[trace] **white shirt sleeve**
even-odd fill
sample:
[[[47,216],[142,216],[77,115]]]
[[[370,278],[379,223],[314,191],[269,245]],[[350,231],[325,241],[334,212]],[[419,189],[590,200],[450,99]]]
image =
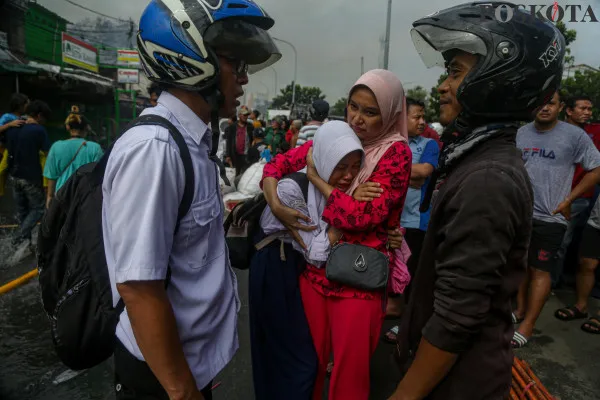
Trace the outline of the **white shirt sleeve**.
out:
[[[170,143],[156,139],[150,139],[138,143],[111,156],[105,176],[104,190],[107,224],[109,231],[111,251],[115,264],[116,283],[147,280],[165,280],[171,251],[179,207],[185,187],[185,171],[178,151]]]

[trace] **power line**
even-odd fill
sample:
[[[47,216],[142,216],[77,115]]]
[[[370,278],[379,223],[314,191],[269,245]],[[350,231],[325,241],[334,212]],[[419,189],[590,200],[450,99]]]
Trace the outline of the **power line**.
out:
[[[82,5],[79,4],[71,0],[63,0],[70,4],[85,10],[104,17],[107,18],[112,19],[117,21],[126,22],[125,20],[107,15],[91,9]]]

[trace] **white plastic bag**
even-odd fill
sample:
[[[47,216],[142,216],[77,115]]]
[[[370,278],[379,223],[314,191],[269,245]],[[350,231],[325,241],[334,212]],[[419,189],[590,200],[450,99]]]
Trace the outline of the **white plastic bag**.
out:
[[[230,193],[232,193],[236,191],[235,182],[234,184],[235,176],[235,169],[233,168],[226,168],[226,175],[231,185],[227,186],[224,181],[221,177],[219,177],[221,193],[223,197],[224,196]]]
[[[260,186],[260,182],[262,178],[264,166],[267,164],[262,160],[252,165],[245,171],[240,180],[237,187],[237,191],[245,195],[254,196],[262,192]]]

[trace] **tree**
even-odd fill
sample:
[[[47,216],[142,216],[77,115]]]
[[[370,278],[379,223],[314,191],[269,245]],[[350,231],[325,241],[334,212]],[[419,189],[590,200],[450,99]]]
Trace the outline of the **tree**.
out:
[[[303,87],[300,85],[296,85],[296,96],[295,101],[296,105],[300,105],[309,106],[315,100],[320,99],[324,100],[326,96],[322,93],[321,89],[317,87]],[[273,99],[271,108],[276,109],[289,109],[292,105],[292,97],[293,92],[291,83],[284,88],[278,96]]]
[[[579,71],[575,71],[575,76],[563,80],[562,84],[561,91],[565,97],[577,95],[587,95],[592,99],[593,107],[593,118],[600,121],[600,72],[587,70],[583,73]]]
[[[335,116],[341,116],[345,115],[345,110],[348,102],[347,98],[343,97],[338,100],[333,106],[330,111],[330,115]]]
[[[573,65],[574,61],[574,57],[570,56],[571,52],[568,46],[573,43],[576,39],[577,35],[577,30],[567,29],[566,25],[561,21],[556,23],[557,29],[562,33],[565,39],[566,46],[565,65]]]
[[[415,86],[417,87],[408,90],[406,94],[406,96],[411,98],[425,102],[427,97],[427,92],[424,88],[420,86]]]
[[[438,91],[438,87],[447,79],[448,75],[444,72],[439,78],[436,86],[432,88],[428,99],[427,104],[425,115],[426,121],[429,123],[438,121],[440,112],[440,106],[439,102],[440,98],[440,95]]]

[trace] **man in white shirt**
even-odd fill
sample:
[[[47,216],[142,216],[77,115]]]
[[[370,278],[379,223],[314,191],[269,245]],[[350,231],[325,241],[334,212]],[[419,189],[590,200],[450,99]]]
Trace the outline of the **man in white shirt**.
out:
[[[234,116],[248,78],[248,68],[260,65],[266,68],[281,57],[267,31],[275,22],[254,2],[242,10],[223,6],[207,9],[201,2],[152,0],[141,17],[138,45],[144,69],[149,79],[164,88],[155,108],[145,110],[144,115],[153,114],[166,118],[180,131],[189,149],[194,173],[194,195],[189,212],[178,222],[178,209],[184,193],[186,174],[177,145],[167,130],[157,126],[140,126],[129,130],[116,142],[107,165],[103,186],[103,234],[114,305],[122,298],[126,307],[117,326],[115,357],[115,389],[118,400],[131,399],[197,400],[211,398],[211,382],[231,359],[238,347],[237,330],[237,312],[240,306],[235,275],[230,267],[223,231],[223,207],[219,189],[219,171],[214,144],[218,141],[218,118]],[[207,126],[212,120],[214,132]]]

